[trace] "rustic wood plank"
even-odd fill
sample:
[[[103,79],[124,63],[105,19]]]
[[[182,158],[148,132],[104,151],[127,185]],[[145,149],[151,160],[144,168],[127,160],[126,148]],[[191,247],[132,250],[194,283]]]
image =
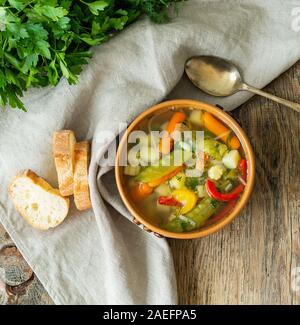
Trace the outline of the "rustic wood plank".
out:
[[[238,118],[251,140],[256,156],[256,185],[250,202],[242,214],[230,225],[218,233],[206,238],[192,241],[180,241],[170,240],[175,260],[175,266],[178,280],[179,298],[181,304],[300,304],[300,292],[293,291],[291,287],[291,273],[293,268],[300,267],[300,173],[299,165],[300,157],[299,141],[300,137],[300,121],[299,114],[260,97],[255,97],[247,103],[233,112],[233,116]],[[281,97],[300,102],[300,60],[294,67],[267,87],[266,90]]]
[[[53,304],[51,299],[41,284],[19,252],[7,233],[5,231],[0,223],[0,305],[9,305],[18,304],[20,305]]]

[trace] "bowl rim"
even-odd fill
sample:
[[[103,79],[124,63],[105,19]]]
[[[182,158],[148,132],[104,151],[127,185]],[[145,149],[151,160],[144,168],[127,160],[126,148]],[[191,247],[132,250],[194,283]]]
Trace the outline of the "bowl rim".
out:
[[[223,228],[234,220],[240,213],[247,203],[249,199],[253,189],[255,177],[255,159],[253,150],[247,135],[237,121],[226,112],[219,108],[210,104],[195,100],[187,99],[178,99],[165,101],[150,107],[136,117],[130,124],[123,135],[119,144],[115,160],[115,174],[118,191],[124,204],[135,219],[147,228],[155,233],[165,237],[177,239],[192,239],[204,237],[214,233]],[[121,154],[128,136],[133,129],[146,117],[160,110],[177,109],[187,109],[190,108],[207,111],[215,116],[231,128],[239,139],[245,153],[248,164],[248,174],[247,183],[242,195],[237,204],[231,213],[219,221],[207,227],[194,230],[190,232],[180,233],[172,232],[161,228],[151,223],[145,219],[141,215],[138,210],[127,196],[126,190],[123,188],[122,179],[122,171],[123,167],[119,165]]]

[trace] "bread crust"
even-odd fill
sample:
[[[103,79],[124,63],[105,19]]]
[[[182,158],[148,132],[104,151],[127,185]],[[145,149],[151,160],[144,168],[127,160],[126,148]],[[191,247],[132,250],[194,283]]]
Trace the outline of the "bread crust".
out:
[[[90,194],[88,180],[88,172],[90,157],[90,144],[87,140],[82,142],[76,143],[75,148],[75,157],[74,180],[74,185],[73,189],[74,197],[74,201],[77,209],[81,211],[89,209],[92,207],[90,198]]]
[[[62,196],[69,196],[73,194],[73,187],[74,167],[75,159],[74,152],[76,141],[76,139],[73,131],[69,130],[61,130],[55,132],[53,136],[53,155],[56,169],[58,177],[59,190]]]
[[[15,202],[13,192],[13,186],[16,180],[20,178],[28,178],[34,184],[40,187],[45,191],[49,193],[57,196],[64,200],[67,206],[67,212],[69,209],[70,203],[69,198],[61,196],[61,195],[58,189],[53,188],[49,183],[32,171],[33,170],[27,169],[29,170],[23,170],[19,172],[18,172],[9,185],[8,192],[8,193],[14,204],[15,209],[16,209],[23,218],[33,227],[37,229],[43,230],[47,230],[52,227],[50,225],[47,227],[43,227],[42,225],[38,225],[32,221],[32,220],[27,214],[23,213],[22,212],[19,205]],[[65,218],[67,214],[55,225],[55,227],[62,223]]]

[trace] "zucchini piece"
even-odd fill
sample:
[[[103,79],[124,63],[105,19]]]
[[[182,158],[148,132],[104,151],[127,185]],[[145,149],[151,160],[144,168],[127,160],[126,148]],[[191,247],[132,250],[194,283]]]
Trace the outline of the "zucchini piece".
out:
[[[136,179],[138,182],[142,182],[147,183],[157,180],[171,173],[179,167],[179,165],[178,164],[174,165],[174,161],[175,159],[179,159],[179,161],[181,157],[181,162],[183,163],[185,162],[192,157],[192,153],[190,152],[183,151],[179,150],[179,151],[176,150],[160,159],[156,166],[148,166],[143,169],[139,174]]]
[[[191,211],[185,215],[186,217],[191,219],[192,220],[196,223],[197,228],[199,227],[216,212],[220,204],[219,202],[209,197],[207,197],[200,201],[200,203]]]
[[[169,180],[169,184],[172,188],[176,189],[180,189],[184,188],[185,184],[186,177],[184,173],[181,172],[179,173]]]
[[[131,166],[129,165],[124,167],[124,174],[130,176],[134,176],[138,175],[141,169],[141,167],[139,166]]]
[[[166,184],[164,183],[155,188],[154,192],[159,196],[171,196],[171,190],[169,186]]]
[[[202,115],[203,115],[201,110],[193,110],[190,114],[189,119],[192,123],[199,126],[203,126],[203,124]]]
[[[223,174],[225,175],[223,176],[225,180],[237,181],[235,180],[237,180],[237,176],[238,174],[236,169],[231,169],[227,174]]]
[[[196,190],[199,198],[203,198],[207,196],[207,191],[206,193],[205,185],[198,185],[197,187],[196,185]]]
[[[184,215],[186,220],[181,220],[179,215],[167,223],[164,228],[170,231],[177,232],[184,232],[193,230],[198,228],[204,224],[206,220],[207,220],[214,214],[215,214],[220,204],[218,201],[214,200],[208,197],[202,200],[193,210],[188,213]]]

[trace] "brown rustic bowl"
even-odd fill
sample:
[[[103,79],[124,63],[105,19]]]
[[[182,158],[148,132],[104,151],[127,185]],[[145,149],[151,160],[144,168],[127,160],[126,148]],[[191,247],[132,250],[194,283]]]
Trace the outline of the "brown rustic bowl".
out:
[[[181,239],[190,239],[203,237],[213,233],[221,229],[232,221],[241,211],[248,201],[252,191],[254,183],[255,169],[255,161],[252,148],[248,138],[240,126],[231,116],[215,106],[198,101],[184,99],[180,100],[165,101],[146,110],[135,119],[128,128],[120,142],[116,156],[115,169],[116,181],[120,195],[125,205],[133,216],[133,221],[137,224],[142,224],[147,232],[152,232],[159,236]],[[190,107],[200,110],[204,110],[214,115],[230,127],[235,133],[239,139],[244,150],[248,164],[248,173],[247,184],[237,204],[231,213],[219,221],[215,223],[190,232],[180,233],[172,232],[161,228],[147,220],[134,204],[129,196],[124,183],[123,167],[120,165],[121,153],[123,152],[128,136],[133,129],[138,129],[138,126],[143,119],[151,117],[154,113],[166,111],[173,109],[182,109]]]

